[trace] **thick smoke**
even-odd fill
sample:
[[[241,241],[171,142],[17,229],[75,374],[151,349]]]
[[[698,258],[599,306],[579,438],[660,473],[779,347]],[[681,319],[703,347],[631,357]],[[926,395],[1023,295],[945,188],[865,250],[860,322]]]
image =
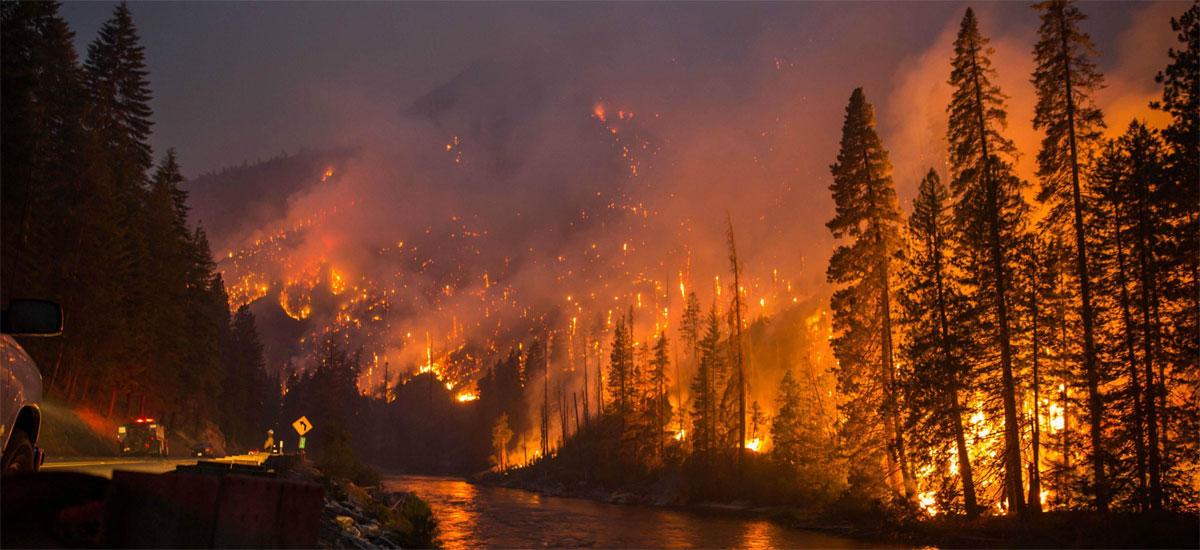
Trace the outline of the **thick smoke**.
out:
[[[873,102],[906,207],[920,174],[930,165],[944,170],[946,80],[961,9],[940,5],[895,9],[891,17],[856,17],[853,11],[818,4],[738,9],[649,7],[637,18],[631,10],[591,6],[565,17],[560,6],[498,35],[505,37],[451,78],[412,98],[322,80],[315,95],[327,118],[341,122],[322,145],[356,151],[331,177],[289,197],[287,214],[254,238],[261,240],[278,229],[304,227],[284,243],[267,299],[273,302],[293,278],[308,278],[313,308],[307,324],[309,343],[344,312],[341,305],[355,291],[387,305],[356,318],[372,335],[355,341],[396,372],[420,368],[456,352],[477,370],[518,343],[553,332],[553,361],[579,360],[588,339],[608,340],[604,330],[632,307],[639,341],[664,328],[675,335],[681,307],[680,282],[709,305],[721,287],[720,308],[727,309],[731,283],[725,240],[726,216],[733,222],[744,271],[743,287],[751,320],[825,295],[824,268],[833,243],[823,223],[832,216],[828,169],[835,155],[844,104],[853,88],[862,85]],[[1131,116],[1144,116],[1154,70],[1165,62],[1166,20],[1176,6],[1137,8],[1126,30],[1116,39],[1098,36],[1109,84],[1098,99],[1113,130],[1122,130]],[[992,36],[1000,85],[1010,96],[1010,132],[1022,153],[1019,172],[1032,180],[1038,136],[1031,128],[1033,93],[1029,80],[1036,14],[1021,11],[1022,23],[993,32],[983,11],[984,32]],[[941,32],[918,40],[907,34],[903,22],[942,14]],[[329,297],[334,272],[348,287]],[[888,48],[887,41],[906,41],[906,48]],[[471,375],[446,374],[460,384]]]

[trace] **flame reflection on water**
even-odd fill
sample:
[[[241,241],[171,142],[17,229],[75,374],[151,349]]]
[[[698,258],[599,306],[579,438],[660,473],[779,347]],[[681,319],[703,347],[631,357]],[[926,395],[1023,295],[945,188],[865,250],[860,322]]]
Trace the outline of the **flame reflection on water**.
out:
[[[700,513],[664,508],[609,504],[587,500],[544,496],[526,491],[470,484],[460,479],[417,476],[387,476],[384,481],[386,489],[412,491],[430,503],[439,521],[439,541],[445,549],[496,547],[509,548],[549,547],[662,548],[696,547],[777,548],[817,547],[828,548],[863,547],[861,542],[814,532],[790,529],[765,520],[733,517],[720,513]]]

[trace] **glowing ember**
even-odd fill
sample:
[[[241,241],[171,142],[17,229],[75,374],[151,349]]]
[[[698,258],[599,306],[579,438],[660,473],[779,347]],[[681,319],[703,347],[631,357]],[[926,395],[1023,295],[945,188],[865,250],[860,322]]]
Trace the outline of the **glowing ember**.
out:
[[[918,495],[918,504],[922,510],[932,516],[936,515],[938,512],[936,505],[936,500],[932,492],[923,492]]]
[[[342,275],[335,270],[331,268],[330,273],[330,281],[329,279],[330,292],[335,295],[341,295],[346,289],[346,284]]]

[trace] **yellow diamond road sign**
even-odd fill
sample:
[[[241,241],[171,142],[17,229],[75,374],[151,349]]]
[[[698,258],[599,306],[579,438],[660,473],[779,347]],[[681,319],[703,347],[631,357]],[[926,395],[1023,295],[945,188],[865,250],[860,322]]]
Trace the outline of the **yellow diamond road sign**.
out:
[[[313,426],[310,422],[306,417],[302,416],[294,422],[293,421],[292,426],[301,437],[311,430]]]

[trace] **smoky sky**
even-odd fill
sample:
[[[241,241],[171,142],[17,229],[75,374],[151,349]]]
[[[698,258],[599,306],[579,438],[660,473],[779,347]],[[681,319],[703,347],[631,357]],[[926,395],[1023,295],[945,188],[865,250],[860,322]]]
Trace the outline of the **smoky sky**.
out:
[[[945,172],[945,121],[952,42],[967,3],[601,3],[263,3],[138,3],[130,5],[146,48],[156,123],[152,143],[157,152],[175,146],[188,176],[305,148],[354,148],[359,158],[336,182],[289,198],[288,226],[335,206],[341,209],[289,253],[288,266],[319,258],[350,274],[391,282],[419,297],[393,331],[420,334],[434,324],[450,335],[465,324],[483,333],[496,316],[481,321],[477,295],[501,273],[517,297],[510,316],[526,320],[541,310],[594,315],[626,306],[639,293],[658,296],[685,272],[706,303],[713,299],[713,277],[726,272],[724,218],[734,220],[751,293],[773,286],[776,268],[805,295],[820,294],[832,241],[824,224],[834,212],[828,186],[847,97],[860,85],[873,105],[901,199],[907,208],[921,175],[931,167]],[[1168,20],[1187,4],[1083,3],[1107,85],[1095,98],[1116,133],[1134,117],[1154,117],[1145,105],[1155,96],[1154,73],[1164,67],[1173,38]],[[1029,82],[1039,17],[1024,2],[974,4],[985,35],[991,36],[998,84],[1009,97],[1009,133],[1022,152],[1017,171],[1031,181],[1038,134],[1032,130],[1034,91]],[[83,52],[113,6],[101,3],[70,3],[63,8]],[[420,272],[378,259],[383,250],[401,248],[401,240],[435,267]],[[238,245],[216,242],[218,256]]]
[[[669,62],[692,77],[689,89],[665,90],[678,96],[701,94],[715,103],[755,101],[757,73],[778,58],[804,77],[797,80],[796,99],[814,103],[833,131],[849,90],[861,84],[878,105],[898,83],[898,69],[933,46],[944,28],[957,22],[966,3],[757,3],[753,4],[411,3],[164,2],[131,4],[146,51],[154,97],[155,127],[152,143],[157,151],[176,146],[187,173],[194,174],[305,147],[323,147],[345,121],[329,99],[341,93],[400,111],[409,101],[482,59],[537,52],[573,64],[610,69],[615,77],[631,64],[650,66]],[[1112,54],[1137,13],[1155,8],[1145,4],[1089,3],[1083,8],[1090,16],[1087,26],[1102,53]],[[1024,2],[976,5],[988,34],[1032,36],[1038,21]],[[110,2],[64,4],[63,11],[76,33],[81,55],[113,8]],[[1099,59],[1104,70],[1117,60],[1111,54]],[[828,164],[828,153],[818,159],[818,165]]]

